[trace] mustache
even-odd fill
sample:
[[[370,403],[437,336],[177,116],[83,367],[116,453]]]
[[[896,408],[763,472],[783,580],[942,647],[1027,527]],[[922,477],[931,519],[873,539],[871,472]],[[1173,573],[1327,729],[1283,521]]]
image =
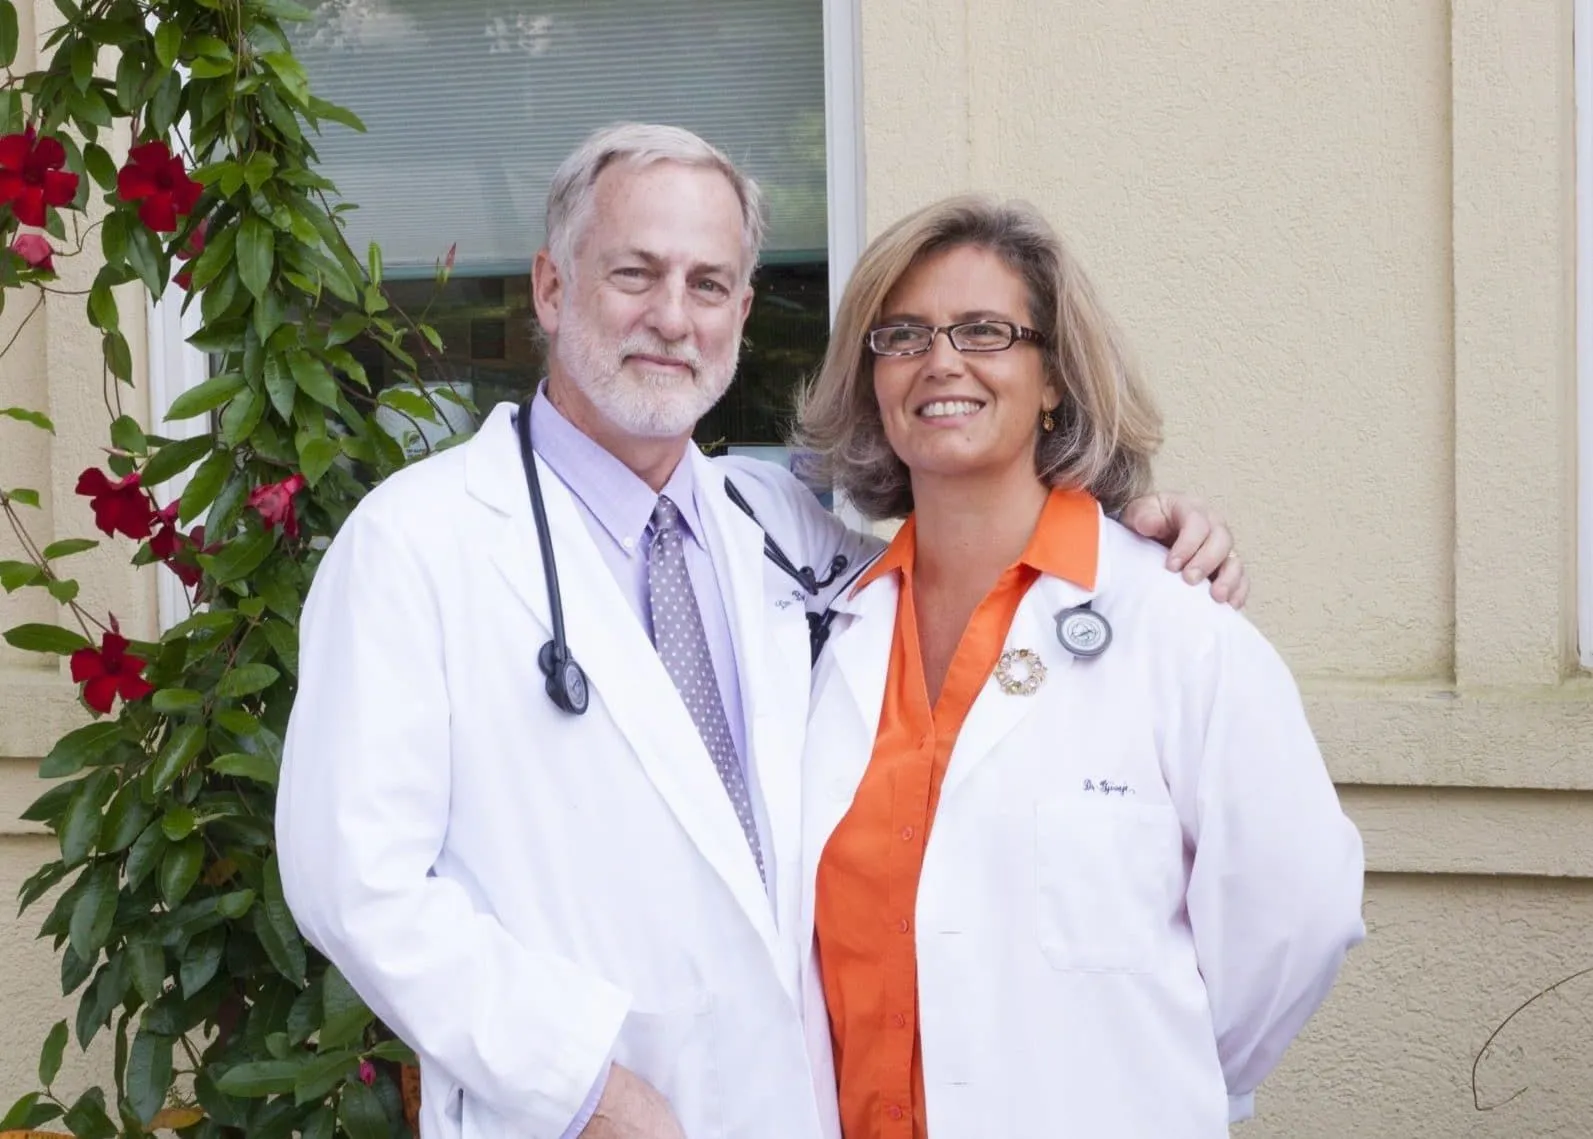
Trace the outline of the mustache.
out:
[[[635,355],[646,355],[685,365],[695,373],[702,367],[702,354],[691,345],[683,344],[673,347],[658,338],[644,334],[633,334],[623,340],[618,347],[617,354],[620,359]]]

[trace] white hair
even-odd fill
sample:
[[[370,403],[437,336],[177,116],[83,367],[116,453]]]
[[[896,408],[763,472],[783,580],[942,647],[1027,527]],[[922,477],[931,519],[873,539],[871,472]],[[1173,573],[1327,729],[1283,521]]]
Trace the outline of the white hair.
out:
[[[549,189],[546,213],[546,243],[555,264],[563,275],[573,276],[574,250],[591,211],[594,187],[600,174],[610,165],[621,163],[640,168],[663,162],[717,170],[729,180],[740,201],[743,218],[744,284],[756,265],[767,227],[762,193],[755,181],[737,169],[724,153],[687,129],[666,125],[619,123],[595,131],[557,168]]]

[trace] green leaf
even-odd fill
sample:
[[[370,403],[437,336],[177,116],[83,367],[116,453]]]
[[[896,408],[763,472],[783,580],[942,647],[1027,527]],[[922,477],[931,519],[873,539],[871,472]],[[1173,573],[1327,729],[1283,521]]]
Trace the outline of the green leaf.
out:
[[[327,346],[334,347],[343,344],[364,333],[369,324],[369,318],[357,311],[350,311],[342,314],[334,321],[328,330]]]
[[[124,867],[128,889],[137,890],[157,864],[166,846],[158,821],[151,821],[130,847]]]
[[[38,583],[44,579],[43,571],[32,563],[10,560],[0,562],[0,587],[7,593],[11,593],[20,588]]]
[[[40,508],[40,496],[36,490],[25,488],[18,488],[8,491],[0,491],[0,499],[8,498],[13,502],[36,508]]]
[[[274,232],[271,226],[258,216],[251,215],[242,222],[237,241],[237,266],[243,286],[257,299],[263,296],[268,286],[274,262]]]
[[[209,766],[210,770],[228,776],[248,779],[271,786],[275,786],[278,778],[278,766],[269,756],[255,755],[244,753],[229,753],[214,760]]]
[[[182,639],[196,633],[214,633],[222,631],[230,631],[241,619],[239,614],[234,610],[211,610],[195,614],[169,629],[162,637],[162,641],[166,643]]]
[[[91,321],[95,326],[107,331],[113,331],[119,329],[119,312],[111,287],[103,277],[96,281],[91,288],[88,300],[88,311]]]
[[[129,942],[126,950],[130,963],[133,986],[146,1004],[154,1004],[163,994],[166,971],[164,950],[157,942],[143,938]]]
[[[200,692],[185,688],[170,688],[157,691],[151,699],[151,705],[156,712],[168,715],[190,711],[202,706],[203,697]]]
[[[326,437],[315,437],[307,440],[299,450],[299,459],[301,470],[310,487],[316,486],[341,453],[341,447],[337,440]]]
[[[61,950],[61,989],[63,996],[69,995],[78,990],[91,976],[97,957],[86,961],[75,952],[69,943]]]
[[[106,1112],[104,1093],[99,1087],[92,1087],[83,1093],[63,1117],[63,1121],[76,1139],[115,1139],[119,1132]]]
[[[52,1104],[39,1105],[40,1092],[29,1092],[16,1101],[0,1121],[0,1133],[32,1130],[54,1118],[60,1114],[60,1109]],[[9,0],[0,0],[5,6],[9,7]],[[330,1131],[325,1138],[330,1139]]]
[[[127,219],[119,213],[111,213],[105,217],[102,227],[101,240],[102,250],[107,264],[120,266],[125,260],[128,249],[128,238]]]
[[[190,65],[190,72],[194,79],[214,79],[232,75],[235,70],[235,66],[231,61],[206,58],[200,58],[194,60]]]
[[[205,743],[205,727],[201,724],[189,724],[176,726],[149,769],[149,791],[151,799],[167,788],[193,759],[202,751]]]
[[[122,415],[113,421],[110,428],[111,440],[114,446],[133,455],[139,455],[148,451],[148,444],[142,428],[131,416]]]
[[[379,1098],[373,1090],[362,1083],[355,1081],[345,1085],[339,1103],[338,1114],[341,1122],[350,1139],[389,1139],[389,1123]]]
[[[226,934],[220,929],[205,932],[192,940],[183,953],[179,981],[184,998],[190,998],[202,990],[216,974],[222,961],[226,942]]]
[[[274,853],[264,864],[264,887],[261,899],[252,912],[254,930],[272,963],[281,974],[295,985],[303,985],[307,964],[304,946],[284,899],[277,858]]]
[[[99,547],[100,543],[96,540],[77,538],[79,539],[66,539],[52,543],[41,552],[43,557],[47,562],[66,557]]]
[[[319,1038],[319,1050],[326,1051],[354,1043],[360,1039],[364,1029],[373,1019],[373,1015],[337,968],[329,965],[323,976],[323,1017]]]
[[[210,411],[231,399],[246,386],[244,378],[239,373],[225,373],[209,379],[183,393],[172,402],[166,416],[167,422],[189,418]]]
[[[313,13],[308,9],[290,0],[252,0],[250,6],[263,15],[280,20],[305,21],[313,18]]]
[[[201,458],[210,454],[214,448],[214,441],[211,435],[205,434],[168,443],[155,452],[143,468],[141,474],[141,485],[147,489],[158,485],[186,470]]]
[[[267,1060],[240,1064],[229,1069],[217,1079],[217,1087],[226,1095],[252,1098],[291,1092],[302,1066],[299,1061],[281,1060]]]
[[[161,898],[168,907],[175,907],[183,900],[198,879],[204,856],[204,841],[197,835],[192,835],[180,843],[168,847],[162,859],[159,875],[159,886]]]
[[[319,1055],[312,1063],[302,1069],[293,1089],[295,1105],[302,1106],[311,1102],[321,1100],[339,1084],[356,1076],[359,1054],[351,1050],[340,1050],[334,1053]]]
[[[39,773],[42,778],[61,778],[75,773],[105,754],[121,739],[125,738],[121,724],[115,720],[95,722],[74,730],[58,740],[40,766]]]
[[[231,451],[218,449],[205,459],[195,471],[184,489],[180,500],[179,519],[183,524],[187,524],[200,515],[213,501],[228,476],[234,470],[235,456]]]
[[[79,957],[85,960],[92,959],[109,939],[119,897],[117,872],[113,865],[103,864],[86,871],[88,883],[73,908],[69,929],[70,944]]]
[[[50,433],[54,433],[54,425],[50,418],[41,413],[18,407],[0,408],[0,415],[38,427]]]
[[[161,820],[161,831],[169,841],[176,843],[186,838],[194,832],[198,820],[193,809],[185,805],[178,805],[167,809]]]
[[[96,847],[104,854],[115,854],[130,846],[143,830],[154,814],[153,808],[143,802],[137,780],[130,780],[114,795],[105,813]]]
[[[73,603],[80,591],[79,583],[74,580],[66,579],[47,581],[45,585],[46,590],[52,597],[63,605]]]
[[[220,422],[222,439],[228,446],[236,446],[253,433],[263,418],[268,403],[261,392],[251,387],[243,392],[223,411]],[[212,529],[207,526],[207,534]]]
[[[415,391],[403,388],[389,388],[379,393],[379,403],[421,421],[440,422],[438,412],[427,398]]]
[[[145,285],[151,296],[158,297],[164,292],[166,283],[162,274],[161,261],[161,252],[151,231],[140,224],[130,225],[127,231],[128,243],[126,253],[126,261]]]
[[[236,920],[244,916],[252,908],[256,895],[252,889],[245,889],[227,893],[218,898],[216,904],[217,912],[230,920]]]
[[[161,23],[154,36],[154,45],[157,62],[162,70],[169,70],[178,58],[182,48],[183,34],[180,25],[174,22]]]
[[[248,159],[243,168],[244,178],[251,191],[258,192],[260,188],[273,174],[277,165],[276,160],[269,154],[263,151],[258,151]]]
[[[239,579],[254,571],[272,551],[276,542],[276,531],[272,529],[249,530],[243,536],[233,540],[215,555],[200,555],[199,561],[219,584],[226,584]]]
[[[110,772],[101,771],[82,780],[63,817],[58,835],[63,860],[69,867],[78,864],[86,858],[97,840],[103,824],[103,812],[107,801],[115,788],[114,776]],[[80,946],[80,953],[86,953]]]
[[[59,784],[48,789],[23,811],[19,816],[22,820],[55,824],[60,819],[78,790],[79,782]]]
[[[19,44],[19,27],[17,14],[12,0],[5,0],[0,5],[0,67],[10,68],[15,61]],[[0,1130],[7,1129],[0,1126]]]
[[[110,331],[102,337],[102,349],[107,366],[113,376],[127,383],[132,383],[132,367],[131,350],[125,337],[120,332]]]
[[[261,61],[275,73],[282,87],[291,98],[302,104],[307,104],[309,93],[307,76],[301,64],[291,54],[284,52],[267,52],[260,57]]]
[[[381,250],[379,244],[373,241],[369,244],[368,251],[369,277],[372,284],[379,287],[382,282],[383,263]]]
[[[92,81],[97,52],[97,45],[86,37],[81,37],[74,43],[71,54],[70,67],[73,81],[80,92],[86,91]]]
[[[337,406],[338,394],[337,384],[327,367],[304,350],[289,354],[288,362],[297,386],[318,403],[335,410]]]
[[[117,181],[117,167],[107,151],[96,143],[87,143],[83,150],[85,165],[90,177],[100,186],[107,191],[115,189]]]
[[[292,420],[293,407],[297,392],[297,384],[285,361],[279,355],[269,355],[264,363],[264,382],[267,393],[275,410],[283,420]]]
[[[173,1037],[159,1035],[141,1028],[136,1035],[129,1051],[125,1075],[126,1097],[141,1124],[147,1126],[165,1102],[173,1077],[172,1052],[175,1042]]]
[[[440,352],[444,350],[444,344],[442,338],[435,328],[428,324],[421,324],[419,329],[423,336],[434,349]]]
[[[369,1050],[369,1055],[375,1058],[386,1060],[394,1063],[414,1065],[418,1061],[412,1049],[401,1041],[396,1039],[382,1041]]]
[[[17,626],[3,633],[4,640],[15,648],[25,651],[65,655],[90,646],[89,641],[79,633],[58,626],[32,623]]]
[[[69,1035],[67,1022],[63,1019],[55,1024],[50,1031],[41,1051],[38,1069],[39,1083],[47,1088],[51,1085],[59,1072]]]
[[[254,663],[236,667],[224,674],[216,687],[216,694],[222,698],[236,698],[264,690],[277,681],[280,675],[277,669],[265,664]]]

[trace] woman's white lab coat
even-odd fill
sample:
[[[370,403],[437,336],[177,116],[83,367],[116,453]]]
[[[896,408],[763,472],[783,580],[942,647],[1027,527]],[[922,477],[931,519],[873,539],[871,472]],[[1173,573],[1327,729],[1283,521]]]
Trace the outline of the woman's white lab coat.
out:
[[[1008,695],[987,681],[966,719],[949,763],[927,845],[916,910],[919,1015],[929,1136],[933,1139],[1076,1136],[1080,1139],[1209,1139],[1251,1111],[1251,1095],[1328,992],[1347,950],[1361,939],[1362,849],[1357,829],[1343,816],[1285,664],[1245,618],[1163,569],[1164,552],[1104,519],[1095,592],[1045,575],[1020,604],[1004,647],[1038,652],[1048,676],[1035,695]],[[826,842],[847,810],[869,759],[883,699],[898,594],[895,575],[886,575],[847,600],[815,677],[805,757],[803,938],[809,949],[804,985],[812,1062],[822,1070],[832,1049],[812,935],[816,867]],[[1113,626],[1114,641],[1098,659],[1076,658],[1058,642],[1055,614],[1088,600]]]

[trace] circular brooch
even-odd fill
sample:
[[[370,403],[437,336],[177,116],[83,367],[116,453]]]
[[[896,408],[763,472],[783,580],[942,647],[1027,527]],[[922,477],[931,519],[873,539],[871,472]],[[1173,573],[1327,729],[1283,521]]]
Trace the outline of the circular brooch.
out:
[[[1033,695],[1046,678],[1046,668],[1040,656],[1034,651],[1027,649],[1016,649],[1003,652],[994,671],[994,676],[1004,693],[1010,695]]]

